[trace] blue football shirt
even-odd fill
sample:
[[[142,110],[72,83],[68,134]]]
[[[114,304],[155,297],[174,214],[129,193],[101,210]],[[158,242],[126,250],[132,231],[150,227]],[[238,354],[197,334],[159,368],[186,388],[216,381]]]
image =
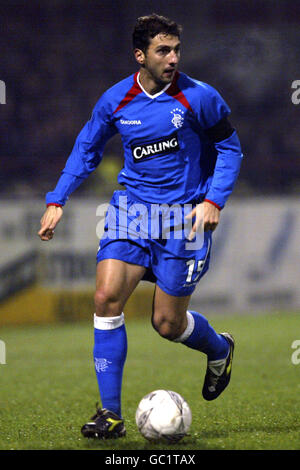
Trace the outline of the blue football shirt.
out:
[[[118,176],[118,182],[126,187],[132,200],[154,203],[179,203],[200,202],[205,198],[220,208],[224,207],[226,201],[232,190],[239,172],[242,154],[239,140],[235,130],[226,140],[212,143],[205,132],[231,113],[229,107],[217,91],[207,84],[191,78],[185,74],[177,71],[172,83],[155,95],[150,95],[144,90],[139,81],[139,73],[137,72],[116,84],[105,92],[96,104],[91,117],[79,134],[55,190],[47,194],[46,203],[64,205],[70,194],[101,162],[105,145],[109,138],[117,133],[121,135],[124,151],[124,165]]]

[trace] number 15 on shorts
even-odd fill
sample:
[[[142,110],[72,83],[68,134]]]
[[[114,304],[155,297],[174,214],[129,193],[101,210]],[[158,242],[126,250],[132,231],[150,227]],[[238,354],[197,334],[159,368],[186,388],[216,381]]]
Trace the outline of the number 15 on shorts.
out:
[[[188,273],[186,279],[186,283],[197,282],[199,279],[205,263],[205,259],[203,260],[198,260],[196,263],[196,260],[192,259],[190,261],[189,259],[186,263],[188,267]],[[192,280],[194,272],[197,275]],[[196,272],[195,269],[195,265],[196,267]]]
[[[198,281],[203,273],[203,270],[207,262],[210,250],[211,244],[211,243],[209,239],[206,254],[204,259],[197,260],[195,259],[191,259],[185,262],[188,268],[188,270],[186,279],[186,283],[194,283]],[[194,279],[193,275],[195,275]]]

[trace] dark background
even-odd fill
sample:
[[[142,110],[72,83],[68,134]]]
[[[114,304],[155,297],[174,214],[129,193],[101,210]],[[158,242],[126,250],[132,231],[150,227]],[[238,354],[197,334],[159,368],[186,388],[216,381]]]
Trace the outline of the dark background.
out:
[[[154,12],[171,17],[183,26],[181,70],[195,78],[209,83],[219,91],[232,109],[231,121],[238,131],[245,156],[235,197],[259,195],[280,195],[298,194],[300,186],[300,134],[299,130],[300,108],[291,102],[292,82],[300,78],[299,60],[300,44],[300,1],[242,1],[230,0],[192,1],[145,1],[51,0],[35,2],[0,1],[1,32],[0,79],[6,83],[6,105],[0,105],[0,117],[1,197],[31,197],[43,198],[46,192],[53,189],[80,130],[90,116],[93,107],[100,96],[106,89],[137,70],[132,52],[131,37],[136,17]],[[93,175],[76,191],[76,196],[93,194],[100,195],[110,192],[122,163],[122,149],[119,137],[114,137],[107,145],[103,162]]]

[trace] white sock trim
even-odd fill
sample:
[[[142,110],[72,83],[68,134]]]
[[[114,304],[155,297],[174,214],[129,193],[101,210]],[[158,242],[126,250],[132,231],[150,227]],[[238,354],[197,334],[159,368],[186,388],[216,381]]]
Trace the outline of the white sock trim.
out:
[[[187,326],[184,332],[177,338],[172,341],[176,342],[183,342],[190,336],[194,329],[195,323],[195,321],[193,315],[188,311],[186,312],[187,316]]]
[[[101,317],[94,314],[94,328],[101,330],[110,330],[115,329],[121,326],[125,323],[124,315],[123,311],[120,316],[110,317]]]

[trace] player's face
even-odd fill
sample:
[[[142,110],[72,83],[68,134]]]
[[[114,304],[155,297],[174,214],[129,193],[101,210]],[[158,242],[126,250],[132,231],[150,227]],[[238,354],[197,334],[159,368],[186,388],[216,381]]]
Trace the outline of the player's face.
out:
[[[171,82],[177,69],[180,58],[180,42],[178,37],[164,34],[159,34],[151,40],[146,52],[143,57],[144,61],[142,64],[144,69],[152,80],[158,84],[165,85]]]

